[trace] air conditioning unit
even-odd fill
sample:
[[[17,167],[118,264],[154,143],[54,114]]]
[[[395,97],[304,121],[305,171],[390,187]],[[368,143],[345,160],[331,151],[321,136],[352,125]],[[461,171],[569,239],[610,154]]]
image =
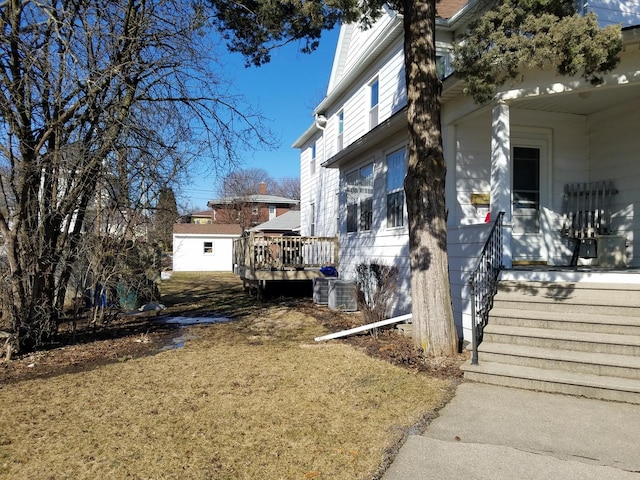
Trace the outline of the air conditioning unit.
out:
[[[335,279],[330,279],[328,286],[328,305],[331,310],[352,311],[357,311],[357,301],[356,286],[354,282]]]
[[[321,305],[328,305],[329,289],[329,282],[330,278],[326,277],[319,278],[313,278],[313,303]]]

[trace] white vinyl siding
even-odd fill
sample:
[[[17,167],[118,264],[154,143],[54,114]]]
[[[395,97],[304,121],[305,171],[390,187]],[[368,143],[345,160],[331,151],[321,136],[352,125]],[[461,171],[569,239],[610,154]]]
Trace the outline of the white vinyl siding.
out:
[[[310,237],[312,225],[316,236],[334,236],[337,231],[336,218],[338,214],[338,207],[336,195],[338,191],[339,179],[339,171],[335,169],[326,169],[320,165],[326,160],[323,143],[327,137],[317,136],[307,143],[301,150],[300,176],[301,180],[301,205],[315,205],[315,219],[312,221],[310,208],[301,208],[301,234]],[[308,167],[311,157],[312,150],[311,145],[315,143],[316,147],[316,174],[311,175]]]
[[[343,69],[343,74],[352,69],[357,63],[362,61],[363,56],[373,40],[379,37],[393,20],[385,15],[370,28],[364,29],[357,25],[348,26],[351,30],[350,34],[346,60]]]
[[[640,25],[640,2],[637,0],[580,0],[579,4],[582,5],[581,12],[592,12],[596,14],[598,18],[598,23],[602,26],[621,24],[623,26]]]
[[[634,255],[640,251],[640,225],[637,220],[638,216],[638,185],[640,185],[640,173],[638,130],[640,123],[640,99],[636,99],[628,103],[594,115],[589,120],[589,146],[591,171],[589,181],[611,180],[619,193],[613,196],[611,203],[613,234],[623,233],[629,245],[627,249],[627,257],[630,261],[629,266],[640,267],[640,255]]]
[[[327,151],[325,152],[326,158],[317,163],[329,159],[359,139],[376,126],[381,123],[406,106],[406,93],[404,77],[404,67],[401,41],[391,47],[388,54],[368,71],[366,76],[362,76],[359,84],[352,89],[334,108],[324,113],[329,120],[325,130]],[[372,122],[370,118],[371,112],[371,84],[373,79],[377,79],[378,87],[376,114],[376,121]]]

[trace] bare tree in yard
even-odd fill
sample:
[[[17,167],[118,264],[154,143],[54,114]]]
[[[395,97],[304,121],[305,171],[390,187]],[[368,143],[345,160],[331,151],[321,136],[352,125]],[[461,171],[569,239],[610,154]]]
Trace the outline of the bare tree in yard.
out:
[[[271,193],[278,196],[295,200],[300,200],[300,179],[297,177],[284,177],[277,180],[271,189]]]
[[[238,198],[260,194],[260,183],[264,183],[267,189],[274,181],[265,169],[257,168],[249,168],[247,169],[238,169],[229,173],[223,178],[218,190],[218,193],[221,198]]]
[[[446,165],[443,153],[440,118],[441,106],[441,83],[437,75],[435,38],[436,0],[363,0],[290,1],[280,2],[209,0],[218,19],[218,28],[227,34],[231,49],[243,53],[251,64],[259,65],[270,60],[270,49],[294,40],[304,40],[302,51],[313,51],[323,30],[332,28],[336,23],[360,21],[365,28],[378,17],[384,4],[388,3],[404,16],[404,55],[408,110],[409,158],[405,186],[409,225],[412,304],[415,343],[426,355],[439,356],[454,354],[457,348],[457,335],[453,320],[448,269],[445,191]],[[470,69],[462,73],[467,81],[468,93],[485,102],[505,79],[517,77],[519,69],[551,63],[557,66],[560,74],[584,73],[585,78],[594,81],[615,65],[620,40],[612,30],[601,36],[593,17],[576,17],[574,0],[490,0],[477,3],[482,8],[492,8],[469,35],[459,51],[468,53],[456,66],[471,65]],[[505,62],[510,66],[505,71],[501,68]]]
[[[265,208],[267,204],[257,203],[256,195],[274,195],[294,200],[298,200],[300,196],[300,183],[298,178],[285,178],[277,180],[272,178],[265,169],[257,168],[233,170],[224,177],[219,185],[218,192],[220,198],[213,202],[220,211],[216,211],[216,217],[221,221],[227,223],[238,223],[249,229],[257,219],[253,212],[255,208]]]
[[[223,178],[219,186],[218,191],[220,198],[215,202],[216,218],[224,223],[237,223],[241,225],[246,229],[250,228],[254,223],[253,209],[256,205],[253,196],[259,195],[262,183],[265,189],[273,181],[264,169],[256,168],[251,168],[247,169],[237,169],[230,172]]]
[[[0,231],[6,251],[7,265],[1,286],[4,298],[3,320],[17,337],[20,348],[29,349],[48,341],[57,330],[71,279],[77,274],[79,257],[88,250],[111,248],[99,239],[116,236],[130,242],[140,241],[139,232],[149,224],[147,210],[154,202],[159,188],[179,178],[190,161],[205,148],[214,161],[230,163],[235,145],[265,138],[259,117],[239,110],[238,99],[228,94],[212,66],[216,65],[206,54],[204,29],[211,21],[199,3],[176,0],[82,0],[70,3],[51,0],[42,2],[7,1],[0,4],[0,136]]]

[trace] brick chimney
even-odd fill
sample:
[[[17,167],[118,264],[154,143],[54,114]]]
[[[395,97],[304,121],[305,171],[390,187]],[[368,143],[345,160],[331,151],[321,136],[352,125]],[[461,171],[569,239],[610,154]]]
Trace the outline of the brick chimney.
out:
[[[267,189],[267,185],[265,182],[261,182],[259,185],[259,194],[262,195],[266,195]]]

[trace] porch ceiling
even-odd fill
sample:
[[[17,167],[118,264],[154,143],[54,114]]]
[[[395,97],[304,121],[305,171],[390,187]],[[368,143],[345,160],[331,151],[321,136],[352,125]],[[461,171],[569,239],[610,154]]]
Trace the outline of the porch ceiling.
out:
[[[640,82],[610,87],[593,87],[581,90],[511,99],[508,103],[522,109],[581,115],[588,115],[603,111],[619,104],[628,103],[633,100],[640,98]],[[464,83],[453,75],[444,81],[443,86],[442,100],[445,104],[464,95]]]
[[[601,89],[595,88],[578,92],[550,95],[541,95],[534,97],[520,99],[513,101],[513,105],[517,105],[520,108],[560,113],[583,115],[590,115],[607,109],[619,104],[626,103],[632,100],[640,97],[640,84],[634,84],[616,88]]]

